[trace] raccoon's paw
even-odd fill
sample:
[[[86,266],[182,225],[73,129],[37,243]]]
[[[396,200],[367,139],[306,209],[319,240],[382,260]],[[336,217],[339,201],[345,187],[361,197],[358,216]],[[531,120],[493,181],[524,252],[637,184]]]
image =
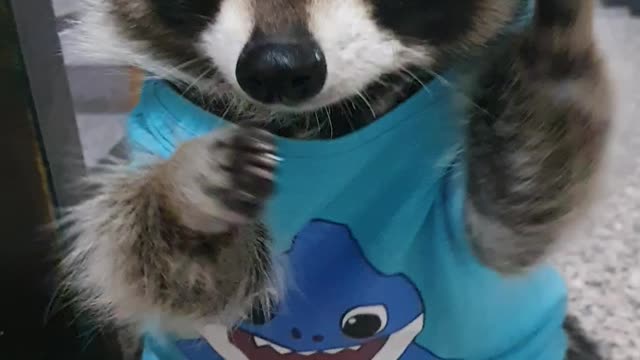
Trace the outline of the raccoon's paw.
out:
[[[266,131],[253,128],[244,128],[235,126],[183,145],[169,162],[174,165],[169,167],[169,177],[174,177],[183,219],[187,225],[194,222],[210,221],[214,219],[227,225],[238,226],[253,222],[260,214],[267,200],[274,191],[275,173],[280,159],[276,155],[275,137]],[[195,224],[194,228],[203,228]],[[205,214],[209,219],[202,219]]]
[[[279,159],[276,155],[274,137],[268,132],[261,130],[240,128],[232,133],[229,137],[215,141],[212,145],[211,153],[226,152],[227,159],[219,164],[213,171],[221,170],[226,178],[227,187],[219,184],[205,182],[203,190],[213,198],[221,201],[227,211],[234,220],[242,222],[254,219],[262,209],[266,201],[274,189],[275,172]]]

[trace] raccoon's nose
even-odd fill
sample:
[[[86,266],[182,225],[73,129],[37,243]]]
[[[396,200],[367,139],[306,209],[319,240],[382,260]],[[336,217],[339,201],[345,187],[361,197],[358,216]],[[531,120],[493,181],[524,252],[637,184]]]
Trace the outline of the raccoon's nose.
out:
[[[298,42],[260,42],[256,44],[249,43],[242,52],[237,64],[236,75],[239,85],[249,96],[258,101],[267,104],[279,104],[294,105],[317,95],[321,90],[326,80],[327,74],[327,68],[325,58],[319,46],[313,41],[306,40]]]

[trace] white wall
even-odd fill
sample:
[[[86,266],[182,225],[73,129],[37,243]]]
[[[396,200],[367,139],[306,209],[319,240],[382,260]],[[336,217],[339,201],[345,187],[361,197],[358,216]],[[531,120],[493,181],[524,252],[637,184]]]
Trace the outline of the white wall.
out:
[[[74,11],[76,7],[79,0],[52,0],[53,2],[54,11],[57,17],[58,16],[63,16],[68,14]]]

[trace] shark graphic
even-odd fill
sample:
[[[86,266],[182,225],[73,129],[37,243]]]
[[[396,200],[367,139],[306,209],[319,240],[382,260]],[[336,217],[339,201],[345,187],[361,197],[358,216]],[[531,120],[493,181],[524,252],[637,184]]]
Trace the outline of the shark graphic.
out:
[[[435,355],[413,341],[422,330],[425,320],[423,304],[419,292],[405,275],[383,275],[368,262],[358,243],[346,226],[316,219],[308,224],[297,235],[290,250],[279,259],[288,267],[291,278],[287,279],[285,297],[272,314],[262,317],[258,311],[251,322],[244,323],[230,333],[223,327],[209,326],[203,332],[203,339],[178,342],[178,347],[188,360],[397,360],[440,360]]]

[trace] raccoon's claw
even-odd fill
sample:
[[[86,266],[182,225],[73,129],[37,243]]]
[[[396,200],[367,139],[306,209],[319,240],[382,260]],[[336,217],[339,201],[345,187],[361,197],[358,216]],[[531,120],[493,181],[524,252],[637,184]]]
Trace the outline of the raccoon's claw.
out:
[[[276,155],[275,137],[266,131],[248,128],[238,128],[233,134],[214,143],[211,152],[218,153],[222,150],[226,155],[227,159],[219,165],[219,169],[227,179],[226,186],[211,186],[205,189],[207,194],[221,202],[228,212],[234,214],[233,219],[239,222],[249,221],[259,215],[267,199],[274,192],[275,172],[280,159]]]

